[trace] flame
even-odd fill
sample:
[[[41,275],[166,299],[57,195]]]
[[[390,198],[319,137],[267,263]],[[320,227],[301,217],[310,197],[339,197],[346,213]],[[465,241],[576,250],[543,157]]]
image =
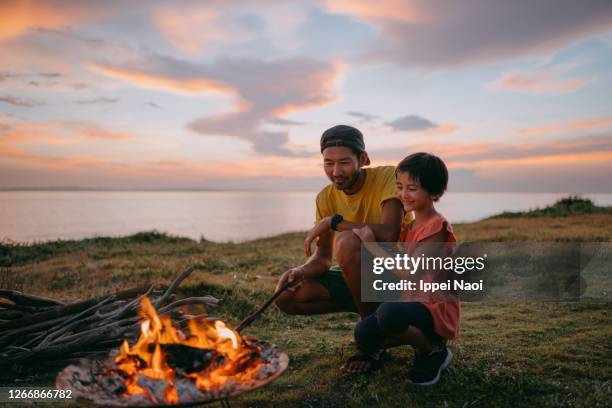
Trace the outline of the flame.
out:
[[[134,345],[130,346],[126,339],[121,346],[115,360],[118,369],[123,375],[125,386],[125,397],[144,393],[146,397],[155,402],[155,397],[148,394],[147,390],[138,383],[139,375],[165,382],[164,400],[168,404],[178,404],[180,399],[175,386],[175,380],[178,375],[189,379],[203,392],[219,392],[228,381],[243,381],[251,378],[258,372],[259,364],[255,357],[259,355],[259,348],[244,338],[221,321],[209,322],[205,319],[192,319],[187,321],[187,333],[174,326],[169,316],[159,316],[148,298],[144,297],[141,303],[140,315],[143,319],[140,336]],[[181,345],[198,349],[215,351],[215,356],[208,366],[200,371],[191,373],[179,372],[169,365],[164,347],[169,345]]]

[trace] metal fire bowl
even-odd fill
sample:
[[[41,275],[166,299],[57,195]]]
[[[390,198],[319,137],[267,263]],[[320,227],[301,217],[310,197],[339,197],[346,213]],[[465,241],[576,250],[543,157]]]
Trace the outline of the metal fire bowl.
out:
[[[86,358],[82,359],[77,363],[65,367],[58,375],[56,379],[56,389],[72,390],[72,395],[77,401],[96,406],[115,407],[166,407],[189,406],[217,401],[236,396],[263,386],[280,376],[287,368],[289,361],[288,356],[274,345],[260,340],[248,340],[260,347],[260,367],[259,374],[256,379],[238,383],[229,382],[217,393],[210,392],[206,393],[196,388],[189,379],[179,379],[175,385],[180,399],[177,405],[167,405],[163,402],[156,403],[138,395],[131,396],[127,398],[116,395],[109,389],[108,382],[100,381],[102,374],[116,368],[114,357],[118,354],[117,350],[111,351],[105,360],[98,360]]]

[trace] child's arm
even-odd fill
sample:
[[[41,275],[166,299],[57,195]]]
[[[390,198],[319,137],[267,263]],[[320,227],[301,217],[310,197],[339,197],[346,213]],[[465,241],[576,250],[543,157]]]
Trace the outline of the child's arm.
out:
[[[369,226],[367,225],[360,228],[356,228],[352,230],[361,240],[365,246],[366,249],[375,257],[387,258],[391,256],[388,251],[387,251],[376,242],[375,234]],[[402,270],[398,270],[394,268],[392,269],[386,269],[392,272],[401,279],[406,279],[410,275],[408,271]]]

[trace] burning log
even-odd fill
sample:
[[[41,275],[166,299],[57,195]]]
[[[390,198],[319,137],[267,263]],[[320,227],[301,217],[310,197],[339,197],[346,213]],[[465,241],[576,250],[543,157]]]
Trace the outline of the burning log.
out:
[[[194,268],[188,268],[176,278],[164,292],[155,291],[149,286],[140,286],[112,294],[68,304],[64,304],[54,300],[8,290],[0,290],[0,350],[0,371],[9,376],[16,372],[27,372],[38,367],[30,363],[36,360],[38,364],[43,356],[45,361],[63,365],[84,353],[99,353],[119,344],[126,338],[136,338],[139,329],[137,313],[141,300],[146,296],[151,296],[155,304],[163,308],[163,313],[175,313],[180,307],[202,304],[208,307],[216,306],[219,300],[211,296],[205,296],[174,301],[174,293],[182,282],[191,274]]]
[[[170,317],[159,315],[149,298],[145,297],[141,300],[141,314],[140,336],[132,346],[126,339],[119,349],[112,350],[104,360],[85,358],[61,371],[56,380],[56,388],[61,389],[72,389],[74,397],[102,406],[160,406],[202,403],[237,395],[268,383],[281,374],[288,366],[288,357],[274,346],[260,341],[246,339],[219,320],[211,321],[199,318],[189,319],[186,330],[176,327]]]

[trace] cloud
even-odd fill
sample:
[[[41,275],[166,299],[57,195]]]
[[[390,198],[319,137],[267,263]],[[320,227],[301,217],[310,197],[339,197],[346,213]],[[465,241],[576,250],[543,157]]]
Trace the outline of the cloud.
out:
[[[367,123],[372,122],[380,118],[379,116],[362,112],[354,111],[353,111],[346,112],[347,115],[355,117],[359,119],[361,123]]]
[[[554,133],[566,133],[585,130],[588,130],[600,127],[612,125],[612,118],[597,118],[593,119],[586,119],[574,121],[557,123],[552,123],[544,126],[524,128],[516,130],[514,133],[522,136],[533,136]]]
[[[80,133],[88,138],[94,139],[109,140],[124,140],[133,137],[129,134],[124,132],[118,132],[112,131],[102,126],[98,125],[89,124],[81,127]]]
[[[379,28],[383,34],[368,54],[370,57],[392,61],[409,66],[434,67],[445,67],[471,64],[515,58],[521,56],[553,52],[578,40],[608,30],[612,27],[612,9],[609,0],[592,0],[581,2],[569,0],[510,1],[470,0],[454,0],[438,1],[418,0],[373,2],[369,1],[328,0],[323,3],[328,11],[348,13]]]
[[[18,98],[10,95],[6,95],[4,96],[0,96],[0,102],[2,102],[16,106],[23,107],[29,107],[27,108],[35,107],[43,105],[43,103],[35,100]]]
[[[73,1],[69,2],[58,0],[5,0],[0,3],[0,13],[2,20],[0,27],[0,41],[16,38],[34,29],[39,30],[52,30],[72,26],[78,26],[103,18],[116,8],[112,5],[93,2],[85,2]]]
[[[71,84],[71,88],[75,90],[80,90],[85,89],[90,87],[88,84],[80,82],[76,83]]]
[[[160,7],[154,12],[153,23],[163,37],[167,40],[177,49],[187,54],[197,54],[204,50],[207,46],[223,41],[231,37],[231,32],[222,28],[219,23],[220,14],[217,10],[212,9],[206,4],[193,4],[183,5],[179,8],[176,3],[171,5]]]
[[[558,73],[554,70],[549,70],[533,73],[525,73],[513,72],[505,74],[490,87],[493,89],[511,91],[515,91],[537,93],[558,93],[574,91],[586,85],[589,81],[587,78],[563,79],[558,78]]]
[[[529,192],[542,193],[546,192],[583,194],[588,193],[612,193],[608,176],[610,169],[603,164],[599,163],[592,164],[584,163],[565,166],[561,165],[542,166],[520,165],[494,167],[490,166],[478,169],[449,169],[449,192],[480,192],[489,193],[496,192],[507,193],[512,192],[525,193]]]
[[[245,59],[237,60],[223,60],[210,64],[196,64],[167,57],[148,55],[146,59],[126,64],[86,64],[100,74],[126,81],[135,86],[168,90],[175,93],[201,93],[211,91],[220,91],[236,100],[233,112],[195,119],[186,126],[189,130],[205,135],[230,137],[252,142],[255,152],[265,155],[296,156],[309,156],[315,152],[292,150],[288,145],[289,135],[287,130],[269,130],[264,128],[264,124],[289,125],[286,119],[280,117],[289,113],[325,106],[338,100],[335,85],[344,68],[342,65],[301,58],[283,60],[263,61]]]
[[[31,144],[60,144],[73,143],[89,139],[110,140],[115,141],[128,139],[134,137],[129,133],[113,131],[104,126],[95,123],[74,121],[70,122],[44,122],[22,123],[2,123],[2,127],[0,127],[0,144],[28,143]]]
[[[39,73],[40,76],[50,78],[58,78],[63,76],[63,74],[58,72],[43,72]]]
[[[119,99],[117,98],[99,97],[97,98],[92,99],[78,100],[74,102],[77,104],[112,104],[117,103]]]
[[[59,7],[51,2],[43,1],[4,1],[0,3],[0,15],[2,15],[2,24],[0,24],[0,40],[4,40],[16,37],[26,32],[31,28],[40,27],[51,28],[69,25],[74,19],[69,13],[64,12],[63,8]]]
[[[429,120],[420,116],[416,115],[409,115],[399,118],[387,123],[393,130],[398,131],[405,131],[426,130],[439,126]]]
[[[4,157],[10,159],[25,162],[31,165],[43,166],[46,171],[57,169],[64,169],[68,168],[72,169],[79,168],[89,168],[96,167],[103,162],[98,158],[86,156],[78,157],[65,157],[49,156],[38,154],[29,153],[21,149],[0,145],[0,157]]]
[[[383,22],[389,20],[398,20],[407,23],[423,23],[431,20],[431,11],[421,2],[401,0],[380,0],[374,2],[370,0],[324,0],[323,3],[326,9],[332,13],[345,14],[349,14],[371,22]]]
[[[416,115],[407,115],[386,123],[393,131],[408,131],[417,132],[422,131],[439,134],[451,133],[459,129],[458,125],[450,124],[437,124],[423,117]]]
[[[266,119],[266,122],[274,125],[287,126],[300,126],[305,125],[305,122],[291,120],[283,118],[277,117],[271,117]]]
[[[407,154],[421,151],[430,152],[440,156],[450,168],[477,168],[491,166],[515,164],[552,164],[563,165],[563,163],[587,163],[593,160],[604,160],[612,155],[612,134],[604,133],[595,135],[583,136],[561,141],[546,141],[531,143],[483,143],[415,143],[390,149],[373,149],[368,152],[373,160],[382,160],[388,162],[396,162],[402,157],[398,157],[398,151],[403,151]]]
[[[6,80],[11,78],[15,75],[7,72],[0,72],[0,82],[6,81]]]
[[[0,144],[4,145],[11,144],[32,144],[36,145],[43,144],[63,144],[68,143],[71,141],[63,135],[63,125],[53,122],[25,123],[11,123],[9,122],[0,127]]]
[[[154,70],[148,69],[138,63],[134,64],[126,64],[122,66],[114,66],[109,64],[87,63],[86,66],[96,73],[109,77],[125,81],[133,85],[149,89],[161,90],[184,95],[194,95],[206,93],[221,94],[233,97],[237,96],[235,90],[228,84],[218,80],[214,80],[207,77],[207,72],[203,71],[198,72],[197,67],[186,64],[181,68],[186,68],[176,76],[164,72],[166,67],[160,67],[157,73]],[[157,60],[164,65],[167,61],[162,59]]]
[[[312,151],[299,151],[288,148],[289,135],[287,131],[269,131],[262,128],[264,122],[273,121],[280,116],[290,112],[300,111],[329,104],[337,100],[334,87],[342,68],[337,65],[306,59],[292,59],[290,60],[269,62],[255,61],[225,61],[216,68],[236,86],[243,98],[247,101],[250,108],[240,112],[197,119],[187,125],[189,129],[202,134],[224,135],[250,141],[255,151],[263,155],[294,156],[309,156],[317,153]]]
[[[58,82],[54,81],[47,81],[43,82],[31,80],[31,81],[28,82],[28,85],[36,87],[47,86],[54,86],[58,84]]]

